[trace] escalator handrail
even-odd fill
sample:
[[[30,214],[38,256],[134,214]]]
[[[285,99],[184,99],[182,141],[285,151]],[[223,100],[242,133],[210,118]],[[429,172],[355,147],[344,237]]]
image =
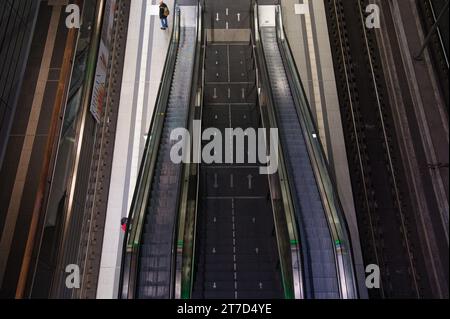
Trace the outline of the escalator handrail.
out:
[[[193,243],[192,250],[190,282],[189,287],[190,295],[191,297],[194,287],[194,278],[195,270],[194,272],[195,262],[196,262],[195,257],[197,235],[198,209],[200,194],[200,171],[201,165],[199,162],[196,166],[197,166],[196,192],[195,203],[195,212],[193,230]],[[206,80],[206,58],[207,36],[206,27],[201,26],[200,33],[203,37],[200,41],[202,41],[203,51],[201,77],[201,94],[199,106],[200,114],[199,116],[200,120],[200,132],[202,131],[203,125],[203,115],[204,99]],[[202,4],[202,9],[201,15],[203,20],[204,10],[206,10],[206,5],[205,0],[201,0]],[[201,145],[201,141],[201,140],[197,142]]]
[[[352,255],[352,247],[347,222],[337,193],[336,182],[331,178],[330,168],[326,159],[324,149],[319,137],[318,130],[307,98],[305,92],[291,48],[287,39],[283,24],[281,6],[277,4],[276,11],[276,19],[277,39],[285,66],[293,95],[298,116],[303,132],[316,179],[317,184],[327,217],[328,225],[332,236],[341,295],[344,299],[352,299],[358,297],[358,291],[356,283],[354,262]],[[316,134],[315,138],[312,134]]]
[[[193,185],[195,191],[195,195],[193,195],[194,205],[193,212],[193,225],[191,229],[192,235],[192,248],[185,250],[186,255],[190,257],[186,259],[191,262],[188,265],[189,269],[183,271],[185,277],[182,284],[185,294],[182,294],[182,298],[188,299],[192,296],[194,285],[196,248],[198,207],[200,195],[200,171],[201,165],[199,161],[195,166],[196,175],[195,180],[195,185]],[[204,11],[206,7],[205,0],[199,0],[199,20],[198,38],[199,52],[203,54],[200,57],[199,66],[201,66],[198,82],[199,86],[198,88],[199,100],[197,106],[200,113],[195,115],[200,123],[200,133],[202,130],[205,83],[205,64],[206,58],[207,36],[206,28],[203,23],[204,17]],[[198,145],[199,147],[201,144],[201,136],[199,136]],[[201,152],[201,148],[197,151]],[[201,153],[197,155],[201,157]]]
[[[184,264],[184,256],[186,252],[184,239],[186,230],[187,218],[190,209],[189,202],[192,198],[189,195],[190,188],[192,187],[190,179],[191,169],[191,165],[196,165],[192,163],[186,163],[183,168],[184,180],[181,186],[180,195],[181,199],[179,205],[177,226],[174,230],[174,242],[177,242],[175,265],[176,270],[175,281],[175,291],[174,295],[176,299],[185,299],[190,297],[191,288],[189,290],[189,296],[186,296],[185,287],[191,287],[191,277],[185,273]],[[197,103],[197,97],[199,89],[203,92],[202,76],[202,54],[202,47],[203,13],[203,1],[199,0],[197,4],[196,46],[195,50],[194,65],[192,80],[191,91],[190,107],[188,119],[186,125],[191,133],[193,130],[193,121],[195,118]],[[196,189],[194,202],[197,204],[198,192],[198,186],[195,185]],[[192,252],[187,252],[193,261]],[[176,265],[178,261],[180,264]]]
[[[139,247],[149,198],[149,195],[154,174],[163,127],[168,103],[178,49],[181,29],[180,22],[180,10],[175,1],[174,20],[169,49],[166,55],[162,76],[157,95],[155,106],[144,151],[144,156],[141,163],[128,219],[127,227],[124,240],[122,264],[120,277],[119,298],[134,298],[135,293],[138,268]]]
[[[444,38],[443,34],[445,34],[445,31],[443,31],[441,25],[438,25],[436,30],[442,52],[447,68],[449,68],[449,58],[448,56],[449,52],[448,52],[444,42]],[[439,17],[440,14],[437,14],[436,11],[435,6],[431,0],[428,0],[429,7],[430,7],[433,18],[434,23],[438,23]],[[443,12],[448,11],[448,1],[447,3],[442,10]]]

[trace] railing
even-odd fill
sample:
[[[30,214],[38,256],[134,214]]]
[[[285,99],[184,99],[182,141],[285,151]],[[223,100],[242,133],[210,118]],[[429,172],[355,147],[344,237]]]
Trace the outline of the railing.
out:
[[[144,152],[144,156],[140,168],[135,191],[132,202],[125,236],[121,272],[119,292],[119,298],[124,299],[130,299],[135,298],[135,292],[137,284],[138,268],[139,251],[141,239],[154,173],[158,155],[159,146],[161,139],[171,86],[179,44],[181,28],[180,25],[180,10],[175,3],[174,21],[169,50],[166,56],[163,75],[158,92],[156,104],[151,123]]]
[[[277,216],[285,218],[287,229],[287,242],[280,241],[282,236],[281,231],[277,231],[277,243],[280,257],[285,295],[287,299],[304,299],[304,286],[302,261],[300,251],[300,237],[297,228],[294,205],[291,194],[288,175],[283,153],[282,145],[279,145],[278,156],[279,162],[277,175],[273,175],[269,177],[269,182],[275,223],[276,225],[278,220]],[[254,25],[252,35],[253,49],[253,53],[255,57],[255,64],[259,103],[264,128],[277,128],[277,123],[270,86],[268,72],[266,68],[267,63],[264,54],[257,54],[263,51],[259,29],[259,17],[258,6],[255,0],[252,11]],[[289,266],[286,264],[286,260],[290,261],[291,273],[287,270]],[[281,194],[276,195],[278,189]],[[284,212],[284,217],[280,215]]]
[[[191,235],[193,228],[195,231],[195,216],[198,199],[198,180],[196,172],[198,171],[198,165],[189,163],[184,165],[179,208],[179,220],[177,230],[176,280],[175,287],[175,299],[189,299],[191,294],[192,284],[192,268],[191,264],[194,260],[195,235]],[[189,127],[189,132],[194,132],[193,121],[198,118],[197,108],[202,107],[203,85],[203,77],[204,59],[202,59],[203,17],[203,6],[200,0],[197,6],[197,41],[194,68],[192,80],[191,106],[190,115],[186,126]]]
[[[344,213],[337,193],[335,184],[331,177],[328,163],[325,157],[325,152],[321,143],[318,132],[298,71],[293,55],[285,34],[280,6],[276,6],[276,19],[277,39],[280,50],[296,106],[298,117],[300,122],[320,194],[327,219],[331,235],[334,243],[334,247],[341,297],[345,299],[351,299],[358,298],[358,292],[356,283],[351,244],[349,233]]]
[[[437,12],[432,0],[428,0],[427,2],[431,12],[433,18],[434,24],[431,28],[429,32],[427,37],[425,38],[424,43],[421,50],[415,58],[421,58],[425,50],[428,46],[429,41],[435,32],[436,32],[445,62],[448,69],[449,65],[448,53],[447,48],[444,42],[444,37],[445,31],[442,30],[440,23],[445,16],[449,8],[449,1],[447,0],[446,4],[441,8],[440,12]]]
[[[188,222],[185,229],[185,239],[183,253],[183,274],[181,287],[181,299],[187,299],[191,298],[194,280],[196,231],[197,227],[197,215],[199,196],[199,189],[200,183],[199,178],[201,150],[201,136],[198,136],[198,140],[193,142],[193,149],[194,163],[199,163],[190,166],[190,192],[187,219]],[[204,100],[205,74],[205,65],[207,38],[207,33],[201,22],[198,31],[198,39],[200,46],[199,64],[200,74],[198,74],[197,85],[198,83],[197,94],[195,104],[195,109],[192,118],[200,123],[200,128],[195,128],[201,132],[202,115]],[[204,0],[200,0],[199,8],[199,22],[204,20],[203,19],[205,5]]]

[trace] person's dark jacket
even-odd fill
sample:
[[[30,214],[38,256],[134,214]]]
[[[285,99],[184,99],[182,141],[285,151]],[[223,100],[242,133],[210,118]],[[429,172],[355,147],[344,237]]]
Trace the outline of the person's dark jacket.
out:
[[[164,15],[165,9],[166,7],[167,9],[167,5],[164,3],[162,3],[159,8],[159,13],[160,19],[168,18]]]

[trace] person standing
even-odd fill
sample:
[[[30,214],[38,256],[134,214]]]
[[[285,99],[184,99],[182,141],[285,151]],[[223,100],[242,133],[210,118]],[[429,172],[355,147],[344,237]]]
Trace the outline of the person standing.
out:
[[[170,14],[170,12],[167,5],[161,0],[160,2],[159,9],[159,14],[161,21],[161,30],[166,30],[168,27],[168,17]]]

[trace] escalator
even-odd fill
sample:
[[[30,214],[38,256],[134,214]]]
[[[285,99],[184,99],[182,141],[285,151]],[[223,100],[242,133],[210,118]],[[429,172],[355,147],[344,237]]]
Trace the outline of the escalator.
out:
[[[304,298],[323,299],[357,298],[357,292],[349,237],[344,216],[331,179],[315,125],[284,31],[280,6],[255,6],[255,28],[262,68],[266,69],[268,88],[271,92],[271,100],[275,122],[271,124],[278,126],[290,191],[300,237],[303,265]]]
[[[173,31],[157,102],[133,200],[127,231],[121,275],[121,286],[120,290],[121,298],[158,299],[172,298],[174,293],[174,275],[175,271],[174,260],[175,241],[178,218],[178,209],[182,171],[182,165],[176,164],[171,160],[170,153],[172,147],[176,142],[171,140],[171,133],[175,128],[187,128],[191,102],[191,86],[194,69],[195,56],[197,52],[197,34],[198,22],[193,11],[198,12],[198,8],[194,6],[181,6],[176,8]]]
[[[261,32],[269,76],[272,86],[273,101],[276,106],[276,114],[280,131],[281,142],[284,147],[284,153],[287,159],[287,166],[292,178],[293,187],[295,187],[294,200],[297,205],[297,210],[302,212],[299,223],[304,230],[304,249],[312,262],[305,263],[305,274],[311,274],[305,279],[305,283],[310,285],[305,290],[311,292],[311,297],[318,298],[329,298],[336,299],[340,297],[332,242],[319,192],[315,183],[314,176],[305,141],[299,135],[301,128],[297,115],[293,98],[289,91],[288,80],[284,70],[283,64],[277,44],[276,32],[275,28],[264,27]],[[315,244],[310,245],[311,241]]]
[[[268,176],[258,174],[258,169],[262,163],[200,164],[197,171],[198,183],[196,218],[194,225],[187,233],[193,232],[191,249],[193,256],[186,270],[191,275],[186,284],[191,291],[189,298],[261,299],[270,298],[348,299],[358,297],[349,234],[343,212],[331,178],[315,124],[288,44],[285,37],[279,6],[259,6],[255,3],[253,10],[254,23],[248,43],[205,41],[205,49],[202,119],[203,131],[211,126],[219,129],[214,135],[227,135],[226,129],[277,128],[280,139],[279,172]],[[222,146],[221,153],[227,153],[226,148]]]
[[[289,46],[285,38],[279,6],[264,6],[261,20],[258,6],[254,1],[246,0],[229,8],[227,3],[205,2],[205,11],[198,5],[196,27],[190,23],[180,24],[180,14],[177,10],[174,32],[166,63],[164,75],[131,209],[123,255],[120,289],[121,298],[248,299],[358,298],[349,237],[344,216],[327,165],[315,126]],[[266,163],[259,158],[253,162],[251,154],[260,154],[259,150],[251,150],[251,132],[264,139],[263,144],[269,149],[274,147],[268,133],[277,128],[281,145],[272,148],[278,151],[278,171],[269,175],[260,174]],[[170,160],[170,151],[175,142],[169,140],[172,130],[181,127],[187,128],[193,135],[191,150],[193,162],[177,165]],[[233,10],[248,17],[248,27],[241,20],[239,33],[214,32],[214,22],[221,11]],[[234,135],[237,129],[246,132],[243,144],[243,160],[233,151],[231,161],[224,160],[239,143]],[[205,155],[205,151],[214,160],[194,159],[199,155]],[[220,138],[224,142],[211,147],[211,141]],[[201,21],[214,21],[205,27]]]

